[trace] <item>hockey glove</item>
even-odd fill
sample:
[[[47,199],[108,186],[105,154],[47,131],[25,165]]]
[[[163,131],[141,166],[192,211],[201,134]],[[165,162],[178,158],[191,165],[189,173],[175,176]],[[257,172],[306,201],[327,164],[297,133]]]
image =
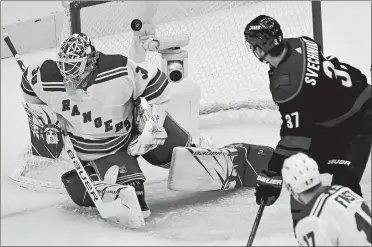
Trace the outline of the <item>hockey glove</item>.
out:
[[[163,126],[165,119],[166,114],[164,109],[162,107],[155,104],[149,104],[147,100],[143,97],[139,97],[135,102],[134,100],[134,107],[133,111],[134,123],[136,127],[140,133],[143,133],[144,131],[145,124],[149,121],[157,125],[159,129],[164,127]]]
[[[162,126],[160,129],[159,126],[153,122],[151,121],[146,122],[146,123],[142,133],[140,135],[136,135],[130,142],[128,146],[127,153],[132,156],[142,155],[154,149],[159,145],[163,145],[167,136],[167,134]]]
[[[266,200],[266,206],[269,206],[275,203],[280,194],[282,186],[282,177],[277,172],[266,170],[264,170],[260,173],[259,173],[257,177],[256,192],[255,191],[256,201],[257,205],[259,205],[262,199]]]
[[[165,113],[161,108],[156,105],[150,105],[145,98],[140,98],[133,103],[135,103],[133,112],[134,118],[134,123],[136,128],[140,134],[135,135],[135,136],[130,142],[127,150],[128,154],[133,156],[142,155],[146,153],[151,150],[155,149],[159,145],[163,145],[167,136],[167,134],[163,126],[164,121],[165,117]]]

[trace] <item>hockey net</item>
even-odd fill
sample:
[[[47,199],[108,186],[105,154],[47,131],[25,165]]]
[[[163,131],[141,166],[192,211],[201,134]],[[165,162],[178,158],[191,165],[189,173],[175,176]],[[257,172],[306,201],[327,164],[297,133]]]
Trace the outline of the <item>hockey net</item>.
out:
[[[314,37],[313,33],[315,18],[313,14],[319,14],[311,1],[163,1],[158,1],[158,9],[154,17],[154,22],[156,26],[156,36],[165,36],[186,33],[190,38],[190,43],[185,48],[189,53],[188,79],[199,85],[201,89],[200,112],[201,124],[207,124],[211,122],[231,121],[231,118],[241,121],[252,121],[267,123],[277,123],[281,121],[275,105],[271,98],[267,73],[268,65],[260,63],[254,56],[247,51],[243,34],[244,28],[249,21],[261,14],[272,16],[281,24],[285,37],[305,36]],[[144,5],[142,1],[111,1],[100,4],[85,2],[83,6],[78,2],[64,2],[66,12],[63,31],[61,38],[61,42],[72,33],[80,31],[85,33],[92,38],[97,49],[105,53],[118,53],[128,56],[131,40],[133,33],[130,27],[131,21],[137,18]],[[161,67],[161,58],[160,54],[152,52],[147,55],[147,61]]]
[[[201,89],[200,112],[201,124],[220,123],[233,119],[239,121],[254,121],[262,123],[280,123],[280,117],[271,98],[267,72],[269,66],[261,63],[251,54],[246,49],[243,33],[245,27],[248,22],[260,14],[272,16],[281,24],[285,37],[306,36],[314,37],[314,7],[310,1],[180,1],[158,1],[159,6],[154,19],[156,26],[156,35],[165,36],[185,33],[189,35],[190,42],[186,49],[189,55],[189,65],[188,78],[199,85]],[[138,18],[138,14],[143,6],[143,2],[137,1],[113,1],[99,4],[92,2],[63,2],[65,11],[63,27],[60,42],[64,40],[72,33],[78,31],[84,32],[91,37],[97,49],[102,52],[128,55],[132,34],[130,24],[132,20]],[[64,160],[63,155],[57,161],[33,156],[29,147],[22,157],[24,165],[14,174],[13,178],[25,187],[37,189],[63,191],[60,177],[63,172],[70,169],[70,165]],[[147,62],[155,64],[160,68],[161,64],[160,53],[148,53]]]

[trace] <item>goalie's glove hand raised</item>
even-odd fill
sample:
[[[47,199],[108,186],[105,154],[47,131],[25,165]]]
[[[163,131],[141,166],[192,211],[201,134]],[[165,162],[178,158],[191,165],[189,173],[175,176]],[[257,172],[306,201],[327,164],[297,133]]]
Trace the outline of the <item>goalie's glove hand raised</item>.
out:
[[[262,199],[266,200],[266,206],[269,206],[275,203],[275,202],[280,195],[283,180],[279,173],[272,171],[267,170],[263,170],[262,172],[257,175],[257,180],[255,196],[256,196],[256,201],[257,205],[259,205]]]

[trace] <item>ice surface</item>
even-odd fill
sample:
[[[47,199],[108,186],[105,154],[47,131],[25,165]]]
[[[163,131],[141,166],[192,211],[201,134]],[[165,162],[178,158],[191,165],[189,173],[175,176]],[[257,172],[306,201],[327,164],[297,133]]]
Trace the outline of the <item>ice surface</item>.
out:
[[[234,246],[246,244],[258,208],[254,201],[251,189],[243,189],[221,192],[188,193],[171,191],[166,188],[166,181],[167,171],[150,165],[143,160],[139,161],[148,179],[146,186],[146,196],[153,213],[144,228],[137,230],[130,230],[113,226],[98,217],[95,209],[83,209],[74,205],[67,196],[32,191],[18,187],[10,181],[7,177],[15,163],[15,159],[29,140],[29,136],[26,115],[20,104],[21,98],[19,85],[21,73],[14,59],[10,58],[2,60],[1,69],[1,115],[1,170],[1,197],[2,201],[1,214],[1,245],[142,245],[227,245]],[[288,193],[284,189],[281,196],[275,205],[265,209],[256,237],[255,245],[296,245],[292,232]],[[275,146],[279,138],[278,133],[279,127],[274,125],[261,125],[253,124],[227,124],[204,127],[201,131],[211,136],[218,146],[235,142],[244,142]],[[31,54],[23,55],[23,59],[26,64],[48,58],[54,58],[55,49]],[[363,179],[364,191],[370,201],[370,182],[371,174],[369,165]]]

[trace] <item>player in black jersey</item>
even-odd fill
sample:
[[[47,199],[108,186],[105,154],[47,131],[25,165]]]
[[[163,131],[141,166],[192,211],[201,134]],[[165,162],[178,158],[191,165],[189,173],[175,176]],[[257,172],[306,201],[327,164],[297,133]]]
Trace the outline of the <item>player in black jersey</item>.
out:
[[[367,78],[360,70],[333,57],[325,57],[319,44],[310,37],[284,38],[279,22],[268,16],[260,15],[248,23],[244,31],[244,35],[248,49],[262,62],[269,64],[270,68],[268,73],[270,81],[270,90],[274,101],[278,106],[282,119],[280,134],[281,138],[269,163],[268,170],[263,170],[258,176],[280,180],[283,163],[286,158],[299,152],[306,153],[316,161],[319,166],[320,173],[329,173],[333,175],[332,183],[348,187],[358,194],[362,195],[360,181],[364,172],[371,148],[372,114],[371,86],[367,82]],[[273,185],[262,181],[271,181],[266,179],[258,179],[255,196],[258,204],[262,198],[267,198],[267,205],[273,204],[280,194],[281,186]],[[291,199],[293,221],[296,225],[296,217],[301,211],[300,205]]]

